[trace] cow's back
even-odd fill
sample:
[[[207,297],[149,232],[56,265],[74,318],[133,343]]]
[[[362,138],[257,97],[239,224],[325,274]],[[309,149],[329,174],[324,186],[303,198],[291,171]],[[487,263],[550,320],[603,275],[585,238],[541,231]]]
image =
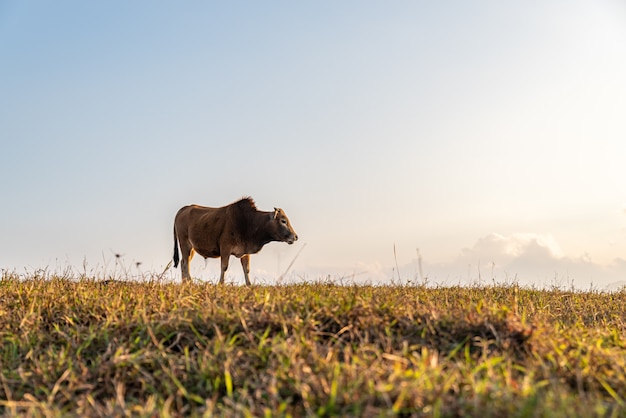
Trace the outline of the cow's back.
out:
[[[230,254],[234,249],[236,255],[240,257],[244,254],[257,253],[265,242],[259,245],[255,242],[250,243],[250,233],[255,229],[253,222],[259,212],[251,198],[244,198],[229,205],[217,208],[197,205],[191,205],[181,208],[175,217],[175,226],[178,232],[179,241],[184,240],[189,243],[190,247],[203,257],[219,257],[223,250]]]
[[[184,239],[188,240],[197,253],[205,257],[219,257],[219,240],[226,231],[228,223],[225,208],[218,208],[206,207],[198,205],[189,205],[180,209],[175,218],[175,225],[180,239]]]

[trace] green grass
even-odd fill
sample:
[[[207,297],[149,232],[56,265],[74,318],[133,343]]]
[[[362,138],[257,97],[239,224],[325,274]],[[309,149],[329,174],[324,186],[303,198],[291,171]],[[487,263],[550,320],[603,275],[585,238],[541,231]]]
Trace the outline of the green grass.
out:
[[[612,293],[525,289],[512,286],[429,288],[421,286],[339,286],[321,283],[279,286],[243,287],[192,284],[100,282],[93,280],[19,278],[5,274],[0,283],[0,413],[7,415],[60,416],[336,416],[469,416],[492,417],[626,416],[626,292]]]

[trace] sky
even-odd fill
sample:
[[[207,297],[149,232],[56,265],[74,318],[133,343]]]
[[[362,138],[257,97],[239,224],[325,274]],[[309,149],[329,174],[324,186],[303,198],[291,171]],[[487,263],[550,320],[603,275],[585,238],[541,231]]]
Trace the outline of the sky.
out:
[[[537,286],[608,287],[626,283],[626,4],[620,0],[572,1],[341,1],[294,2],[32,1],[0,0],[0,269],[21,273],[46,270],[135,276],[164,271],[173,253],[173,216],[183,205],[223,206],[250,194],[261,210],[283,207],[300,238],[296,244],[272,243],[251,258],[251,277],[258,283],[325,280],[353,283],[393,283],[424,282],[446,285],[505,282]],[[201,281],[214,282],[219,275],[219,261],[194,258],[191,273]],[[233,256],[227,278],[232,283],[243,284],[241,266]],[[167,276],[177,280],[181,271],[169,270]]]

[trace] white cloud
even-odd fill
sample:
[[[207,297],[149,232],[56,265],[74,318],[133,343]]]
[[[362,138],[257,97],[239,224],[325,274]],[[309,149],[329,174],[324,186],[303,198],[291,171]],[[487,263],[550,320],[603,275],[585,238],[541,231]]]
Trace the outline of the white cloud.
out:
[[[444,284],[464,284],[480,282],[517,282],[524,285],[533,285],[539,287],[555,285],[562,287],[574,286],[581,289],[587,289],[591,286],[601,289],[612,287],[617,283],[626,279],[626,260],[617,259],[606,265],[594,262],[587,253],[576,257],[566,256],[556,239],[549,235],[527,233],[504,235],[492,233],[477,240],[472,247],[463,249],[455,260],[446,263],[430,264],[425,258],[423,270],[430,282]],[[406,265],[405,270],[410,270]]]
[[[529,253],[532,253],[538,256],[545,256],[557,258],[563,256],[563,252],[557,242],[552,236],[548,235],[547,236],[529,233],[514,234],[509,236],[504,236],[496,233],[492,233],[478,240],[472,248],[462,250],[462,257],[484,257],[489,258],[497,257],[503,259],[512,259],[522,257]]]

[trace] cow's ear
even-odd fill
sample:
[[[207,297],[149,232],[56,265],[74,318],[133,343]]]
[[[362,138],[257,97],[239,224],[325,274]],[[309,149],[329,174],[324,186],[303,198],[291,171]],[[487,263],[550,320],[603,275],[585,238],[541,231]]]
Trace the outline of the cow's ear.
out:
[[[274,208],[274,219],[277,219],[279,211],[279,209],[275,207]]]

